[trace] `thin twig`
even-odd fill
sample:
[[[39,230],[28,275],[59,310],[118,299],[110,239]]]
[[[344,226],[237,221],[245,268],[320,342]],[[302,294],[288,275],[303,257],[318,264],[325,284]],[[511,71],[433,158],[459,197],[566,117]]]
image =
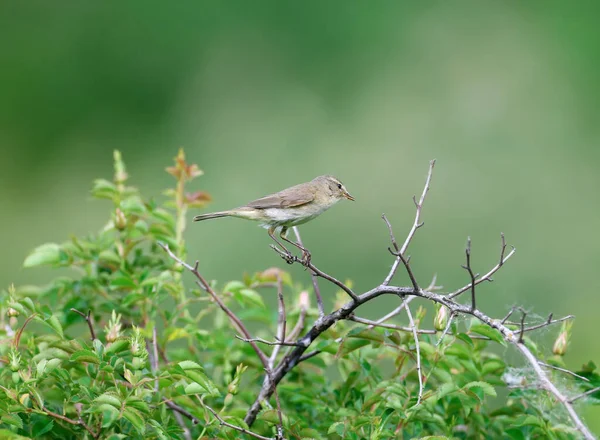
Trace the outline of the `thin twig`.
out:
[[[517,308],[513,306],[501,321],[502,324],[505,324],[506,322],[514,312],[516,309]]]
[[[69,310],[78,314],[83,317],[86,321],[90,332],[92,342],[93,341],[97,338],[96,337],[91,316],[91,311],[90,309],[86,315],[82,312],[74,308],[72,308]]]
[[[502,234],[502,240],[503,244],[501,250],[501,258],[500,262],[493,267],[489,272],[482,276],[476,279],[474,283],[476,286],[482,282],[491,280],[492,275],[496,273],[504,264],[507,260],[513,256],[516,251],[515,247],[511,245],[511,250],[505,257],[504,254],[505,247],[504,240],[504,234]],[[451,299],[472,288],[471,282],[457,290],[447,295]]]
[[[418,377],[419,384],[419,388],[416,406],[420,404],[422,398],[423,392],[423,384],[421,368],[421,361],[419,340],[418,338],[417,329],[411,313],[409,305],[405,302],[405,309],[407,313],[409,320],[410,326],[413,330],[413,337],[415,342],[416,352],[416,366]]]
[[[196,262],[194,267],[191,266],[183,261],[173,253],[167,245],[159,242],[158,244],[165,250],[170,257],[192,273],[197,279],[197,284],[208,293],[209,293],[214,300],[227,315],[240,332],[243,334],[245,339],[248,339],[250,344],[260,359],[264,368],[268,368],[268,359],[262,351],[252,339],[250,333],[242,322],[227,306],[215,292],[210,285],[198,271],[198,262]]]
[[[178,412],[173,410],[173,414],[178,424],[182,430],[185,440],[192,440],[192,438],[191,433],[189,429],[186,425],[182,415]]]
[[[521,308],[520,307],[521,314],[522,312],[521,321],[521,330],[519,333],[519,337],[518,341],[521,345],[523,343],[524,331],[525,328],[524,325],[527,314],[525,310]]]
[[[221,426],[225,426],[232,429],[260,440],[275,440],[275,439],[268,437],[263,436],[248,430],[244,428],[227,422],[221,418],[215,410],[201,401],[203,407],[210,411],[220,424]]]
[[[548,320],[540,324],[534,325],[529,327],[525,327],[522,331],[527,332],[535,330],[546,327],[547,326],[552,324],[559,323],[566,320],[573,319],[575,315],[567,315],[567,316],[560,318],[552,320]],[[515,333],[518,333],[522,330],[515,330]]]
[[[538,362],[539,364],[548,368],[549,368],[571,375],[587,382],[590,380],[569,370],[539,361]]]
[[[163,400],[167,407],[191,420],[194,425],[199,424],[200,420],[188,411],[181,407],[175,403],[169,400]]]
[[[318,279],[317,275],[311,272],[311,276],[313,287],[317,302],[318,311],[320,317],[324,315],[324,308],[323,301],[318,283]],[[292,228],[296,237],[297,241],[300,246],[304,247],[298,228],[295,226]]]
[[[85,430],[89,432],[93,439],[98,439],[101,433],[95,433],[80,417],[78,420],[74,420],[60,414],[58,414],[49,410],[44,406],[42,406],[41,409],[44,413],[50,416],[63,421],[70,424],[78,426],[82,426]]]
[[[311,261],[306,262],[301,260],[296,257],[293,258],[297,261],[304,265],[311,270],[314,275],[325,279],[342,289],[346,294],[352,298],[356,302],[357,296],[350,287],[346,286],[345,284],[340,281],[317,268]]]
[[[471,300],[472,298],[471,306],[472,310],[476,310],[476,300],[475,289],[476,283],[475,281],[476,277],[473,272],[471,266],[471,239],[472,238],[468,237],[467,244],[465,252],[466,256],[466,265],[460,266],[468,272],[471,279],[471,284],[470,282],[471,290]]]
[[[269,341],[259,337],[248,339],[243,338],[238,335],[235,335],[236,338],[244,342],[258,342],[266,345],[275,346],[287,346],[294,347],[300,345],[297,343],[293,342],[273,341]]]
[[[572,403],[582,398],[600,391],[600,387],[596,387],[574,397],[569,400],[569,403]]]
[[[448,316],[448,321],[441,335],[436,344],[436,347],[440,345],[443,340],[448,333],[450,329],[453,320],[457,314],[453,312],[451,312],[449,318]]]
[[[274,393],[276,404],[276,409],[279,421],[276,428],[277,430],[277,434],[276,439],[281,440],[284,438],[283,429],[283,419],[280,400],[276,387],[275,386]],[[271,378],[272,370],[265,370],[269,376],[269,380],[272,381],[272,376]]]
[[[400,254],[404,255],[418,228],[422,227],[423,223],[420,220],[421,213],[424,201],[429,189],[435,162],[435,159],[430,161],[429,168],[424,188],[418,203],[413,195],[413,200],[416,207],[416,212],[413,224],[402,246],[399,250]],[[401,261],[399,257],[397,257],[394,262],[388,274],[382,284],[385,285],[389,285]]]
[[[15,336],[13,343],[13,347],[17,348],[19,345],[22,334],[25,328],[37,315],[37,313],[34,313],[26,319],[23,324],[16,333]]]
[[[383,323],[379,323],[376,321],[369,320],[352,315],[346,319],[359,323],[366,324],[370,326],[370,328],[374,327],[378,327],[406,332],[414,333],[414,329],[410,327],[405,327],[392,324]],[[435,334],[438,332],[435,330],[423,330],[419,329],[416,333],[423,334]]]
[[[388,251],[393,255],[400,259],[403,264],[412,283],[415,290],[418,290],[419,288],[418,284],[409,263],[410,257],[406,258],[403,256],[398,247],[393,231],[392,227],[390,223],[385,214],[382,214],[382,218],[386,224],[388,228],[392,244],[394,251],[388,246]]]
[[[277,278],[278,311],[277,339],[281,344],[275,344],[273,350],[269,359],[268,371],[270,372],[273,367],[278,354],[282,345],[286,343],[285,339],[286,337],[286,329],[287,323],[285,306],[283,294],[283,284],[280,276],[278,273]]]

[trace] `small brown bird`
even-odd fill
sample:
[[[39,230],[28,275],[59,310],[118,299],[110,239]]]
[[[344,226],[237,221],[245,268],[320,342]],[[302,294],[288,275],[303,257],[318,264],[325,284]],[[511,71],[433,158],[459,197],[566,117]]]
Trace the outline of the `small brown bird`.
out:
[[[310,221],[344,198],[353,201],[354,199],[338,179],[330,175],[318,176],[311,181],[294,186],[253,201],[243,206],[230,210],[194,216],[194,221],[200,221],[214,218],[229,217],[237,217],[257,221],[264,227],[268,229],[268,234],[286,253],[288,262],[291,262],[291,253],[274,235],[275,231],[280,227],[280,238],[302,250],[304,261],[310,260],[310,253],[303,247],[287,238],[288,228]]]

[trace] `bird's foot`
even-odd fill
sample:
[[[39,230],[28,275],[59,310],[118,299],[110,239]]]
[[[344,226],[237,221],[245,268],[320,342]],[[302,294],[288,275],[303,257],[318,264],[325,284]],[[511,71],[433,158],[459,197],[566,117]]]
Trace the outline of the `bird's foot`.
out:
[[[308,250],[304,249],[302,252],[302,257],[301,264],[307,267],[310,265],[311,259],[311,254]]]
[[[293,264],[295,260],[295,258],[291,253],[284,251],[280,249],[274,245],[270,245],[273,250],[280,255],[281,258],[288,264]]]

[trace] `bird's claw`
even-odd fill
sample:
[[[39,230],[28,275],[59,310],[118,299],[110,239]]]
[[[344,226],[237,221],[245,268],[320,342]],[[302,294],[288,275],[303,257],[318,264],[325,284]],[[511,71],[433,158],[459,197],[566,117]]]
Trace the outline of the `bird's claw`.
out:
[[[273,250],[277,252],[280,256],[286,263],[292,265],[295,260],[295,258],[291,253],[283,251],[275,246],[274,245],[270,245]]]
[[[309,251],[307,250],[303,250],[302,253],[302,257],[301,264],[302,264],[307,267],[310,265],[311,259],[311,255]]]

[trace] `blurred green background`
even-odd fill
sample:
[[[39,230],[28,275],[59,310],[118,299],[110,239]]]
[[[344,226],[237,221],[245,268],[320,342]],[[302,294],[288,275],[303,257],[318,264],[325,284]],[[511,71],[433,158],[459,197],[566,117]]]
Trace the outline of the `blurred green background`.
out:
[[[599,102],[600,35],[597,2],[352,2],[282,1],[178,2],[163,6],[146,2],[4,2],[0,4],[0,198],[1,220],[0,285],[42,283],[49,279],[50,271],[20,269],[24,257],[36,245],[98,230],[108,218],[109,203],[90,201],[89,190],[93,178],[112,176],[112,149],[122,150],[132,181],[147,195],[158,196],[173,180],[164,171],[181,145],[206,174],[192,187],[210,192],[215,199],[208,209],[225,209],[328,172],[342,179],[357,202],[343,202],[301,230],[318,266],[339,278],[352,278],[359,292],[381,282],[391,263],[387,232],[380,215],[385,211],[401,239],[414,220],[413,194],[421,192],[430,158],[438,160],[424,214],[426,226],[419,231],[410,251],[415,272],[425,285],[435,272],[448,291],[469,282],[462,268],[466,238],[472,236],[474,270],[485,272],[498,260],[500,231],[519,251],[492,283],[481,287],[478,305],[495,317],[519,303],[539,316],[575,314],[577,318],[567,362],[574,370],[590,358],[600,363],[600,341],[596,325],[600,306],[599,283],[594,274],[600,263],[598,244],[600,133]],[[189,226],[187,237],[190,259],[199,259],[204,276],[224,282],[273,265],[286,266],[269,248],[267,234],[248,221],[228,219]],[[363,310],[365,317],[378,317],[398,302],[389,297]],[[587,421],[599,432],[598,410],[587,410]],[[308,273],[292,266],[295,278],[309,284]],[[558,328],[541,334],[549,345]],[[402,272],[396,282],[409,283]]]

